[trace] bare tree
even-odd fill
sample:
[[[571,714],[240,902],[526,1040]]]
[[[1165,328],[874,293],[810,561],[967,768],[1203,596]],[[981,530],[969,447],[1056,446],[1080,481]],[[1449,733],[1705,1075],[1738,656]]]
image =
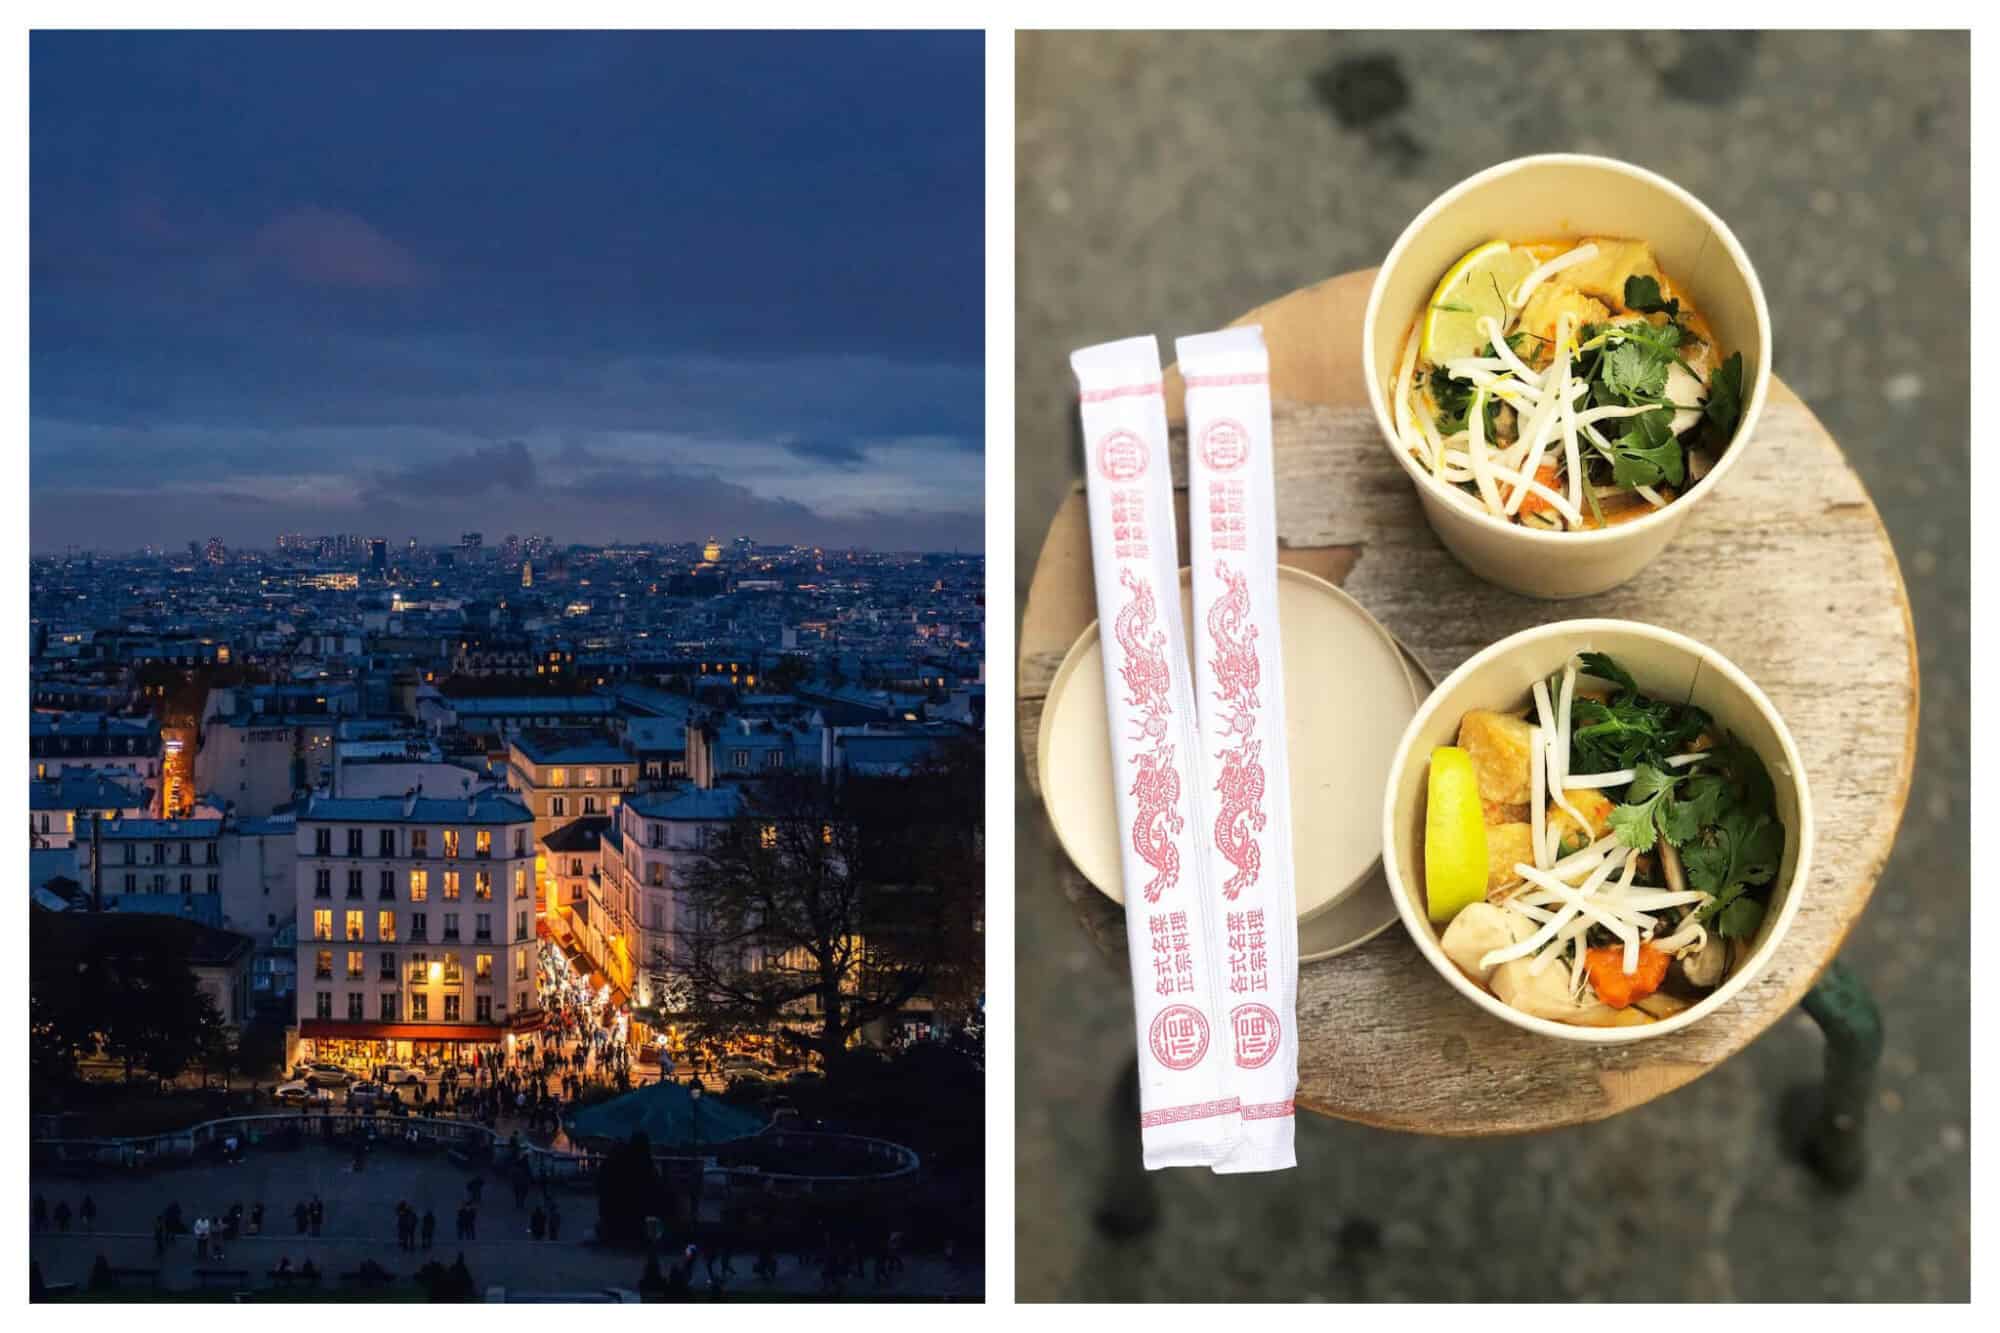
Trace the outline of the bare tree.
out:
[[[964,789],[933,770],[906,777],[853,779],[836,789],[804,775],[785,774],[746,787],[744,815],[718,828],[678,879],[684,908],[671,959],[656,960],[680,982],[681,1021],[711,1036],[754,1029],[775,1032],[826,1060],[847,1048],[857,1030],[895,1014],[918,995],[960,997],[979,968],[980,859],[977,852],[979,800],[941,800]],[[970,854],[943,854],[954,846],[974,848]]]

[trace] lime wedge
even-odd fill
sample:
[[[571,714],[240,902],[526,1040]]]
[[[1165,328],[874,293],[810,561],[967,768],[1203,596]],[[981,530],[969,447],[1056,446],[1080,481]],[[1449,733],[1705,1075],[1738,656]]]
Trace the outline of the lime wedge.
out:
[[[1478,321],[1489,316],[1504,329],[1509,315],[1507,296],[1537,265],[1528,252],[1511,248],[1505,241],[1492,241],[1469,252],[1453,265],[1440,281],[1425,312],[1420,353],[1431,365],[1480,354],[1489,342]]]
[[[1486,827],[1476,772],[1469,752],[1459,747],[1439,747],[1433,751],[1429,768],[1424,851],[1427,905],[1430,921],[1442,925],[1449,922],[1462,908],[1485,897],[1489,877]]]

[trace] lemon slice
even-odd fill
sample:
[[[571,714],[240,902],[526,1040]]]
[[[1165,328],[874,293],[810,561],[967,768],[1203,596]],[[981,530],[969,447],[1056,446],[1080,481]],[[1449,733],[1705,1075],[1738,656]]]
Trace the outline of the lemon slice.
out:
[[[1475,769],[1470,754],[1460,747],[1439,747],[1432,752],[1429,772],[1424,851],[1428,915],[1435,924],[1446,924],[1464,907],[1485,897],[1489,877],[1486,827]]]
[[[1510,312],[1506,297],[1537,265],[1526,250],[1516,250],[1503,241],[1492,241],[1469,252],[1448,270],[1434,291],[1425,314],[1420,353],[1434,367],[1446,361],[1479,355],[1489,341],[1478,325],[1482,318],[1491,317],[1504,329]]]

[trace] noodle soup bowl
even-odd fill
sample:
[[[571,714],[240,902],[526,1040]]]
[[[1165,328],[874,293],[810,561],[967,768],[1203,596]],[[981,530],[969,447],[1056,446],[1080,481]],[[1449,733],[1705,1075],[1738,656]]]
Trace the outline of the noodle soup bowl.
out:
[[[1447,983],[1480,1008],[1516,1027],[1564,1041],[1611,1045],[1665,1036],[1700,1022],[1754,983],[1777,951],[1804,898],[1815,834],[1806,775],[1795,742],[1773,704],[1743,672],[1718,652],[1682,634],[1634,621],[1591,619],[1559,622],[1523,631],[1494,644],[1466,661],[1431,693],[1408,726],[1392,761],[1383,807],[1384,868],[1398,912],[1419,949]],[[1430,756],[1436,747],[1456,744],[1461,718],[1472,709],[1517,710],[1527,703],[1534,683],[1561,669],[1566,658],[1585,651],[1605,652],[1627,670],[1648,696],[1701,706],[1718,726],[1755,751],[1771,776],[1776,818],[1784,824],[1785,848],[1769,889],[1763,920],[1744,957],[1718,986],[1685,1010],[1644,1025],[1609,1027],[1578,1026],[1538,1017],[1508,1005],[1460,970],[1445,953],[1427,911],[1423,843]]]
[[[1765,404],[1770,382],[1770,324],[1765,298],[1751,263],[1729,228],[1695,197],[1662,176],[1611,158],[1564,154],[1523,157],[1489,168],[1453,187],[1422,211],[1399,237],[1376,275],[1364,316],[1362,357],[1370,403],[1386,441],[1414,482],[1427,520],[1445,547],[1472,573],[1512,592],[1560,600],[1597,594],[1629,581],[1667,546],[1702,497],[1719,486],[1747,448]],[[1520,242],[1595,235],[1647,241],[1667,276],[1707,320],[1722,350],[1744,355],[1744,404],[1735,434],[1707,474],[1658,510],[1614,526],[1573,532],[1530,528],[1492,516],[1472,497],[1434,475],[1397,440],[1392,399],[1405,345],[1444,272],[1474,247],[1497,239]]]

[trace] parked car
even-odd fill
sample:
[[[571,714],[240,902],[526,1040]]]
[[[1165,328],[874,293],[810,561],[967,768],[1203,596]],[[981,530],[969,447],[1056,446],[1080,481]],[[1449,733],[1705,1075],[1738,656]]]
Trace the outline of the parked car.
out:
[[[307,1066],[303,1080],[319,1088],[339,1088],[358,1081],[357,1076],[343,1067],[328,1063],[314,1063]]]
[[[388,1094],[383,1085],[373,1082],[357,1082],[347,1088],[346,1102],[349,1107],[359,1109],[369,1109],[385,1104],[388,1100]]]
[[[330,1100],[329,1094],[324,1090],[302,1079],[282,1084],[272,1090],[272,1098],[277,1104],[301,1107]]]
[[[415,1071],[405,1066],[396,1064],[383,1065],[380,1071],[381,1081],[389,1085],[399,1085],[422,1082],[421,1076]]]
[[[775,1067],[761,1058],[753,1055],[737,1054],[723,1057],[716,1066],[718,1072],[728,1078],[745,1077],[773,1079],[778,1077]]]

